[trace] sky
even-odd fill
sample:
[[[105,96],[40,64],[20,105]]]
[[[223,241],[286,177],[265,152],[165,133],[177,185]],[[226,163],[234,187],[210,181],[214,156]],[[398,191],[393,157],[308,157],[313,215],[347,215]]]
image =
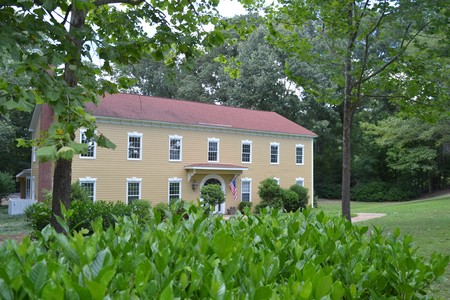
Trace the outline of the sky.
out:
[[[236,15],[242,15],[246,14],[246,12],[244,8],[238,1],[234,0],[221,0],[218,6],[218,10],[222,16],[227,17],[232,17]]]

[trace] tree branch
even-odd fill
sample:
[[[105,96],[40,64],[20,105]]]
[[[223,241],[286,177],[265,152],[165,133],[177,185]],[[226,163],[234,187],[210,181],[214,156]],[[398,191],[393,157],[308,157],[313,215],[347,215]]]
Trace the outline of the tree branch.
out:
[[[95,6],[100,6],[108,4],[125,4],[134,5],[138,5],[145,2],[145,0],[98,0],[93,2]]]
[[[431,21],[429,21],[421,28],[406,42],[406,36],[411,24],[409,24],[405,32],[404,38],[402,40],[399,52],[393,58],[388,61],[376,71],[372,73],[368,76],[364,78],[360,81],[360,85],[361,84],[376,76],[383,71],[389,66],[400,58],[409,46],[414,39],[429,25]]]

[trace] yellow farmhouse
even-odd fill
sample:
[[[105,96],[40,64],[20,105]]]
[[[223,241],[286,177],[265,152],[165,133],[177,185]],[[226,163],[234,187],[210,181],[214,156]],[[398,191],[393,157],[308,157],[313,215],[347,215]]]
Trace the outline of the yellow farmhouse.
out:
[[[77,134],[78,141],[89,145],[88,153],[73,158],[72,178],[91,192],[93,201],[100,200],[131,202],[136,199],[146,199],[154,205],[158,203],[167,203],[172,199],[197,200],[202,185],[214,183],[220,184],[226,196],[226,202],[216,209],[224,214],[229,207],[237,207],[240,201],[259,203],[258,186],[262,180],[272,177],[285,189],[296,183],[309,189],[310,205],[313,198],[313,140],[316,134],[274,112],[260,111],[210,104],[127,94],[105,95],[98,106],[91,105],[86,108],[97,118],[97,132],[105,135],[118,147],[114,150],[100,148],[86,138],[82,129]],[[52,167],[51,163],[38,163],[33,159],[31,176],[33,199],[42,200],[42,189],[51,189]],[[35,110],[31,126],[35,137],[39,136],[39,131],[48,127],[52,120],[51,110],[45,106],[38,106]],[[231,190],[230,181],[235,182],[236,190],[235,196]]]

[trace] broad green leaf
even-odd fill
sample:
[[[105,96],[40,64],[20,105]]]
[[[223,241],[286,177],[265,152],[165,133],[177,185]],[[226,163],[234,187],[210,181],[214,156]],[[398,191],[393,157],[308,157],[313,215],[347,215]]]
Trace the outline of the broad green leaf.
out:
[[[39,160],[46,161],[52,160],[56,159],[57,155],[57,153],[56,146],[52,145],[54,146],[48,146],[39,148],[36,150],[36,154]]]
[[[213,275],[211,280],[210,295],[213,299],[218,299],[220,300],[224,298],[226,290],[226,286],[221,273],[217,266],[214,270]]]
[[[262,287],[258,287],[255,292],[255,299],[271,299],[272,297],[272,292],[273,288],[269,286],[260,286]]]
[[[326,275],[318,279],[317,284],[315,290],[315,297],[316,299],[320,299],[330,293],[333,282],[331,275]]]
[[[75,154],[75,150],[73,148],[66,146],[65,146],[61,148],[57,151],[57,157],[60,158],[67,160],[71,160]]]
[[[226,233],[224,230],[219,230],[215,235],[213,239],[212,240],[212,246],[214,250],[217,254],[219,258],[224,259],[230,256],[231,256],[233,248],[234,241],[231,235]]]
[[[303,299],[310,299],[311,295],[312,295],[312,291],[313,287],[312,282],[309,280],[307,280],[302,287],[300,293],[300,297]]]
[[[166,286],[164,290],[162,292],[159,298],[161,300],[170,300],[174,299],[174,296],[172,287],[172,283],[170,283],[170,284]]]

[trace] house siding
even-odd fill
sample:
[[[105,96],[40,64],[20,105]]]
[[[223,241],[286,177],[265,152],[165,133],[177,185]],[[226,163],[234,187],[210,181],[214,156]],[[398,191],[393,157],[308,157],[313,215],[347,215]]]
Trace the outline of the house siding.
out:
[[[201,126],[185,126],[174,124],[158,124],[135,122],[128,120],[121,120],[111,121],[106,118],[97,118],[98,127],[97,132],[106,135],[116,146],[115,150],[106,149],[97,147],[96,159],[83,159],[76,156],[73,161],[73,181],[87,177],[96,178],[96,200],[126,201],[126,180],[133,177],[142,178],[142,199],[151,201],[152,205],[168,202],[168,179],[176,177],[181,178],[182,198],[188,201],[199,199],[200,186],[201,181],[207,174],[196,174],[188,182],[188,171],[183,168],[188,165],[200,163],[207,163],[207,152],[208,138],[214,138],[219,139],[219,164],[228,164],[239,165],[249,169],[241,172],[231,171],[208,172],[208,174],[216,174],[224,180],[225,184],[226,208],[233,206],[237,207],[240,201],[241,181],[237,179],[238,201],[234,200],[230,190],[228,184],[236,174],[240,174],[240,178],[248,177],[252,179],[251,198],[254,205],[260,202],[257,194],[259,182],[269,177],[276,177],[280,179],[280,185],[284,188],[288,188],[295,183],[296,178],[301,177],[305,180],[304,185],[309,191],[311,204],[313,199],[312,165],[313,155],[311,151],[313,141],[313,137],[283,134],[274,134],[241,130],[235,131],[225,128]],[[128,133],[135,132],[142,134],[142,160],[127,160],[127,153]],[[172,135],[182,136],[182,161],[169,161],[169,138]],[[241,163],[241,154],[242,140],[252,141],[252,163]],[[270,164],[270,142],[279,142],[279,164]],[[304,144],[304,165],[296,165],[295,157],[296,144]],[[193,191],[191,187],[193,179],[200,185],[197,190]],[[78,131],[76,139],[80,140]]]

